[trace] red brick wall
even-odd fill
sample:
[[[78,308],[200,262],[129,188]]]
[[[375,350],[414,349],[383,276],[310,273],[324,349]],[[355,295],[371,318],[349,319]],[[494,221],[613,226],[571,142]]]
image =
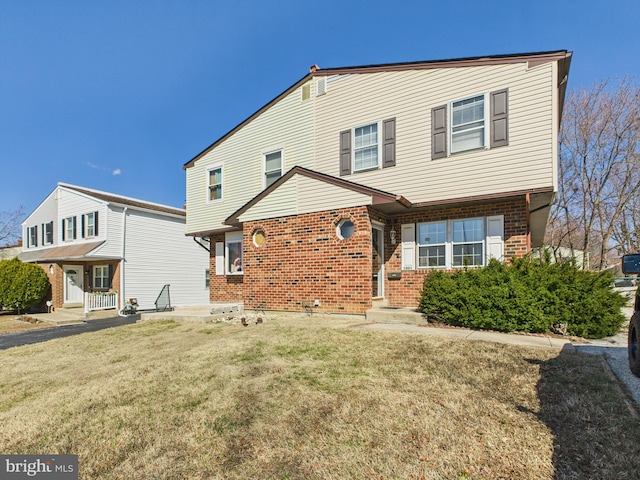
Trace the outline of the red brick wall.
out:
[[[244,275],[215,276],[215,241],[223,241],[222,237],[212,237],[211,286],[211,301],[244,301],[247,308],[262,307],[269,310],[305,311],[305,304],[312,306],[317,299],[321,305],[313,308],[314,312],[335,312],[353,314],[363,314],[371,305],[371,224],[366,207],[353,208],[252,222],[247,222],[243,225],[244,239]],[[350,218],[356,227],[354,233],[349,239],[339,239],[336,234],[336,226],[344,218]],[[254,246],[253,235],[258,228],[265,232],[266,242],[260,247]]]
[[[313,310],[319,312],[363,314],[372,306],[371,295],[372,267],[371,224],[372,220],[386,224],[384,234],[385,272],[401,272],[401,224],[501,215],[504,215],[505,257],[521,256],[527,253],[528,232],[525,199],[511,200],[470,206],[431,208],[402,215],[390,217],[366,207],[330,211],[244,223],[243,228],[244,256],[244,275],[215,275],[215,242],[224,242],[224,235],[211,237],[210,278],[210,301],[215,302],[244,302],[247,308],[263,307],[268,310],[304,311],[304,304],[312,305],[317,298],[321,305]],[[418,306],[420,290],[428,270],[403,271],[400,280],[385,279],[385,298],[391,306]],[[336,234],[336,225],[344,218],[349,218],[355,223],[355,232],[351,238],[342,241]],[[265,232],[266,243],[259,247],[254,246],[253,233],[259,229]],[[389,232],[392,225],[397,233],[396,244],[391,244]]]
[[[458,207],[448,207],[432,208],[426,211],[397,216],[390,221],[396,222],[397,241],[395,245],[391,245],[388,232],[390,225],[385,231],[385,255],[386,259],[385,268],[387,273],[391,271],[396,272],[401,271],[401,225],[407,223],[416,223],[490,216],[497,215],[504,215],[504,255],[506,259],[524,256],[528,251],[528,231],[525,198],[485,204],[481,204]],[[385,297],[390,306],[417,306],[424,279],[428,274],[429,270],[415,270],[413,271],[402,271],[402,278],[398,280],[385,279]]]

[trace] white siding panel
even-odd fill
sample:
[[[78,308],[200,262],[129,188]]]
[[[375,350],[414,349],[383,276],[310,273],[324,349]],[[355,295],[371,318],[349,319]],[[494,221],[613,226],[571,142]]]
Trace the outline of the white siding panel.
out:
[[[133,297],[137,298],[141,309],[155,308],[154,302],[165,284],[170,284],[170,296],[172,306],[202,305],[209,303],[209,292],[205,285],[205,272],[209,267],[209,253],[190,238],[184,235],[184,220],[171,218],[130,209],[127,214],[124,272],[125,282],[124,291],[125,299]]]
[[[34,250],[40,248],[51,248],[59,243],[58,233],[59,229],[59,223],[57,209],[56,191],[54,191],[32,212],[22,224],[23,226],[22,231],[23,245],[25,249],[29,244],[27,240],[27,228],[37,226],[38,234],[38,238],[37,247],[28,248]],[[42,244],[42,225],[50,222],[53,221],[53,244],[45,245]]]
[[[277,188],[255,205],[249,209],[242,215],[238,218],[243,222],[261,219],[274,218],[293,215],[297,214],[297,175],[296,175]]]
[[[195,232],[209,230],[219,227],[223,220],[259,193],[263,187],[263,178],[262,155],[265,150],[276,146],[284,148],[285,172],[297,165],[313,169],[313,119],[315,95],[302,103],[300,89],[296,89],[236,132],[186,170],[187,200],[187,232]],[[224,164],[223,201],[216,203],[207,203],[206,168],[216,164]]]
[[[352,174],[349,180],[404,196],[415,203],[533,188],[554,186],[554,155],[553,94],[554,84],[552,63],[530,69],[524,64],[516,64],[353,75],[334,84],[327,94],[317,99],[316,134],[316,170],[335,176],[339,176],[339,132],[355,126],[392,117],[396,118],[396,167]],[[486,93],[505,88],[509,88],[509,146],[465,152],[435,160],[431,160],[431,108],[474,95]]]
[[[298,186],[298,213],[300,214],[366,205],[371,205],[371,196],[357,192],[325,182],[300,175]]]

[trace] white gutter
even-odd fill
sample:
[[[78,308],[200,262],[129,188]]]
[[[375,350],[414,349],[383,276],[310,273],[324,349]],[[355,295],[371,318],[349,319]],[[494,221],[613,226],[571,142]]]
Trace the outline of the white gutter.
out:
[[[128,207],[125,206],[123,209],[122,232],[122,247],[120,271],[120,305],[119,309],[122,310],[124,307],[126,302],[125,287],[125,255],[126,251],[125,247],[126,243],[126,220]]]

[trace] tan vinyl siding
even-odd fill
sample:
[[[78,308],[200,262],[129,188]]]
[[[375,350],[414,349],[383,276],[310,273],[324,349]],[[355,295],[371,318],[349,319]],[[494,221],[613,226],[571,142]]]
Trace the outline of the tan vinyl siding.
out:
[[[187,233],[210,230],[221,227],[223,220],[263,190],[263,153],[280,148],[284,150],[283,173],[297,165],[313,169],[313,114],[314,96],[305,101],[301,101],[301,89],[298,88],[265,111],[198,160],[191,167],[186,169],[187,213]],[[207,202],[207,169],[218,164],[223,165],[223,201],[212,203]]]
[[[321,211],[367,205],[371,205],[371,196],[301,175],[295,175],[286,182],[276,189],[239,217],[241,222],[303,214]]]
[[[554,155],[553,143],[555,136],[553,109],[554,71],[551,63],[529,69],[527,63],[351,75],[343,81],[334,83],[326,94],[316,100],[316,170],[335,176],[339,176],[339,132],[360,125],[396,117],[396,167],[353,174],[347,178],[355,182],[401,195],[416,203],[534,188],[550,187],[555,184]],[[463,152],[431,160],[431,108],[446,104],[450,116],[450,102],[506,88],[509,90],[509,145],[497,148]],[[488,97],[484,108],[489,111]],[[450,150],[450,138],[446,139]]]

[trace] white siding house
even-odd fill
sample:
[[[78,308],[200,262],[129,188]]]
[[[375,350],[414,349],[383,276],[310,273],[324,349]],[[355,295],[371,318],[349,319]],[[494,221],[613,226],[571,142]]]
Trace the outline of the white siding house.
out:
[[[117,304],[114,308],[121,309],[129,299],[136,298],[140,309],[152,309],[164,286],[168,284],[171,306],[182,306],[207,304],[209,300],[207,281],[209,252],[185,234],[185,210],[67,184],[59,183],[55,189],[23,222],[23,251],[20,256],[21,260],[40,264],[49,277],[52,286],[51,299],[54,308],[86,307],[86,293],[117,296]]]

